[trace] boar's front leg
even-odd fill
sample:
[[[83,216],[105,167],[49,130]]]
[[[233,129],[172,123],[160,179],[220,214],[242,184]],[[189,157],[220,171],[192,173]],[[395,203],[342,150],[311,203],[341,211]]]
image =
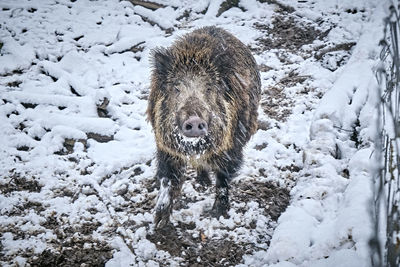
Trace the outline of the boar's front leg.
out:
[[[213,215],[218,218],[222,215],[222,216],[227,217],[227,213],[230,207],[229,200],[229,187],[230,175],[226,172],[221,171],[217,171],[216,174],[216,190],[215,201],[213,207]]]
[[[217,169],[215,170],[216,176],[216,193],[215,200],[212,213],[215,217],[219,218],[221,215],[228,218],[228,212],[230,208],[229,197],[229,182],[234,178],[242,163],[242,154],[241,149],[235,149],[226,152],[224,157],[219,158],[219,166],[223,166],[223,168]]]
[[[157,155],[158,161],[158,168],[156,177],[160,182],[160,188],[155,209],[155,217],[154,221],[156,228],[161,228],[169,222],[169,218],[172,211],[173,202],[175,198],[179,195],[182,183],[182,179],[183,169],[184,164],[181,160],[174,157],[162,151],[158,151]]]
[[[211,185],[211,181],[209,175],[209,171],[206,167],[200,166],[198,167],[197,168],[197,175],[196,179],[198,183],[199,183],[203,186],[207,186]]]

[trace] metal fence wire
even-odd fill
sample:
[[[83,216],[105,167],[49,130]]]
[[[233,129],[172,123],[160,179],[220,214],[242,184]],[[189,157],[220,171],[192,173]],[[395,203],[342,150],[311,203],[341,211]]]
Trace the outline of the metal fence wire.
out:
[[[389,16],[385,19],[384,36],[380,44],[382,48],[380,56],[380,65],[376,72],[376,76],[379,84],[380,96],[378,123],[379,128],[376,140],[376,155],[377,159],[381,164],[377,169],[375,183],[375,203],[374,218],[376,223],[375,235],[371,240],[370,244],[373,266],[377,266],[400,267],[400,179],[399,175],[400,167],[400,69],[400,46],[399,42],[400,34],[400,21],[399,16],[400,4],[400,0],[393,0],[389,10]]]

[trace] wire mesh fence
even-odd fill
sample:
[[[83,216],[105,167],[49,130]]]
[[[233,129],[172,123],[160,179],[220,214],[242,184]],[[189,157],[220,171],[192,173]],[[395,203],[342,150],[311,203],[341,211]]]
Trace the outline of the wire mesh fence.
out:
[[[384,37],[380,44],[382,48],[380,56],[381,65],[376,72],[380,91],[379,120],[378,124],[380,128],[378,132],[376,143],[376,151],[377,159],[381,164],[377,171],[376,179],[375,212],[376,225],[375,234],[370,243],[372,254],[372,260],[373,266],[381,266],[396,267],[400,266],[400,178],[399,174],[400,168],[400,64],[400,21],[399,16],[400,4],[400,0],[393,0],[389,10],[389,15],[385,20]]]

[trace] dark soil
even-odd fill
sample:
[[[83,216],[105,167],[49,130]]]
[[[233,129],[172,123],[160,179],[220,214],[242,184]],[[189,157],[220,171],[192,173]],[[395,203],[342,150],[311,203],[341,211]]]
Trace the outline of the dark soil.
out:
[[[41,192],[44,185],[40,184],[35,176],[26,177],[19,173],[11,172],[7,182],[0,185],[0,193],[4,195],[13,194],[17,194],[21,195],[21,202],[13,207],[10,211],[3,212],[3,215],[20,217],[20,223],[13,225],[2,225],[0,228],[0,235],[7,233],[12,234],[13,240],[43,239],[43,235],[47,232],[52,232],[56,237],[47,243],[48,248],[40,254],[36,254],[33,250],[29,249],[20,248],[17,254],[27,259],[28,266],[103,266],[112,257],[113,249],[104,241],[98,239],[92,234],[102,225],[93,218],[88,220],[83,219],[79,223],[73,224],[68,223],[69,214],[55,212],[48,214],[46,212],[47,204],[26,199],[27,193],[34,194]],[[31,216],[39,216],[44,219],[36,229],[25,230],[25,225],[29,225]],[[55,193],[54,198],[66,198],[71,199],[72,191],[66,189]],[[13,255],[9,256],[4,254],[2,246],[0,242],[0,256],[3,261],[13,262]]]
[[[262,98],[260,104],[264,112],[269,118],[274,119],[278,121],[284,122],[289,115],[291,114],[292,110],[293,103],[291,99],[287,97],[283,89],[279,87],[270,87],[263,93]]]
[[[271,25],[267,25],[255,22],[254,27],[266,34],[262,37],[256,39],[258,47],[252,48],[253,51],[260,53],[266,50],[275,49],[283,49],[291,51],[295,51],[301,48],[303,45],[310,44],[315,40],[324,38],[329,32],[322,32],[314,27],[314,26],[296,21],[294,17],[290,15],[281,14],[272,20]]]
[[[32,176],[29,180],[25,177],[21,177],[21,174],[17,173],[12,173],[8,182],[3,181],[1,182],[6,182],[1,184],[0,185],[0,192],[3,194],[7,194],[16,191],[40,192],[42,187],[39,183],[36,177]]]
[[[228,238],[224,239],[207,239],[201,232],[198,237],[194,237],[189,231],[195,229],[196,225],[193,223],[188,224],[178,223],[178,227],[170,224],[152,233],[147,235],[147,239],[156,244],[157,248],[168,252],[174,256],[183,258],[184,266],[231,266],[241,263],[243,255],[252,253],[257,250],[256,244],[233,241]],[[257,202],[264,210],[264,215],[270,216],[272,221],[277,221],[280,215],[286,208],[289,202],[289,189],[281,188],[269,182],[265,183],[247,180],[242,182],[231,184],[231,203],[244,203],[252,201]],[[269,243],[268,237],[260,237],[265,239],[265,244]],[[194,186],[200,190],[205,190],[200,186]],[[236,211],[244,214],[246,210],[240,210]],[[182,197],[180,201],[193,201],[189,199],[182,200]],[[251,223],[249,227],[255,227]],[[181,202],[178,206],[182,206]],[[210,216],[206,213],[205,216]]]
[[[256,181],[245,183],[239,183],[236,187],[232,189],[232,199],[240,203],[241,202],[256,201],[264,210],[264,214],[270,216],[273,221],[277,221],[282,212],[284,212],[289,203],[290,197],[289,190],[285,188],[279,187],[271,182],[266,182],[264,183]]]
[[[171,225],[173,224],[169,224],[161,230],[159,230],[153,234],[147,236],[148,239],[157,245],[157,248],[169,252],[171,255],[184,258],[184,266],[231,266],[240,263],[244,254],[251,253],[253,248],[252,244],[244,244],[225,239],[219,240],[206,240],[202,234],[197,238],[194,238],[185,231],[196,226],[193,224],[186,225],[180,224],[178,228]]]
[[[107,244],[95,242],[93,248],[83,248],[83,244],[76,244],[70,247],[65,247],[60,250],[62,251],[54,251],[49,249],[44,251],[39,255],[31,258],[29,262],[31,266],[45,267],[58,266],[72,267],[77,266],[104,266],[107,261],[112,257],[112,250]]]

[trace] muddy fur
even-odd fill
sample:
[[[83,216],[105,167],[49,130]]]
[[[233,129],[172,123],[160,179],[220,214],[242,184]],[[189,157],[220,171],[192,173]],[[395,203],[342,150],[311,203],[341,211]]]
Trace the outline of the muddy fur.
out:
[[[158,48],[153,51],[152,58],[153,68],[150,93],[147,113],[154,130],[157,147],[158,170],[156,176],[161,182],[159,197],[163,194],[164,201],[157,201],[155,221],[156,225],[161,226],[168,222],[174,198],[178,197],[181,186],[182,179],[186,166],[192,165],[198,170],[199,182],[209,184],[210,180],[207,171],[212,170],[216,175],[216,195],[214,210],[216,216],[225,215],[229,209],[228,190],[228,183],[240,167],[242,162],[242,149],[257,129],[257,110],[260,99],[260,78],[256,63],[248,48],[231,34],[222,29],[215,27],[206,27],[196,30],[180,38],[170,48]],[[182,135],[182,123],[191,116],[197,116],[208,124],[208,132],[205,136],[194,138],[188,138]],[[168,201],[164,198],[167,191],[169,197]]]

